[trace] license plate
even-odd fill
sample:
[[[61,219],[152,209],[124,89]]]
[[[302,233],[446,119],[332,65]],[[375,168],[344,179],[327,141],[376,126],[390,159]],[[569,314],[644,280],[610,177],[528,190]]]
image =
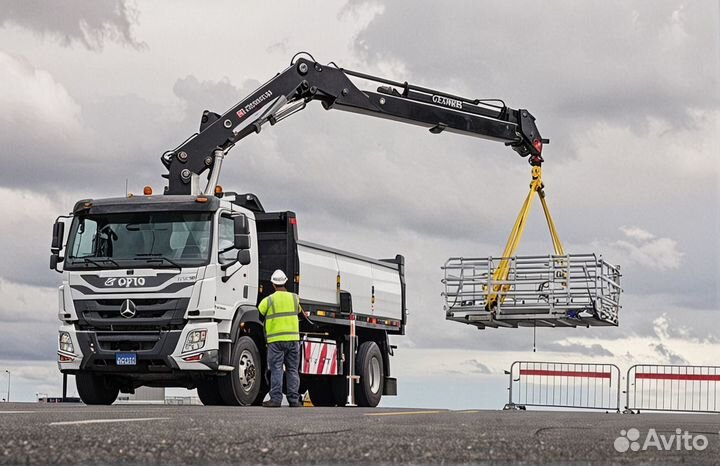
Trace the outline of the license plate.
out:
[[[116,365],[121,366],[132,366],[137,365],[137,357],[136,353],[116,353]]]

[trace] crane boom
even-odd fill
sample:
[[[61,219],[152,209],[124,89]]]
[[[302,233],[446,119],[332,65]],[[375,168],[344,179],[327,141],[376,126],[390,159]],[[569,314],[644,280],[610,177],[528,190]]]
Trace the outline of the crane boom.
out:
[[[274,124],[300,110],[310,101],[319,100],[326,110],[337,109],[427,127],[433,135],[447,131],[506,143],[522,157],[528,157],[531,166],[540,166],[543,161],[541,154],[543,144],[550,141],[542,138],[535,124],[535,118],[525,109],[511,109],[498,100],[468,99],[447,93],[349,70],[332,65],[323,65],[311,59],[302,57],[293,61],[290,66],[261,86],[247,97],[221,115],[207,111],[203,113],[199,132],[188,139],[175,149],[164,154],[161,159],[168,171],[165,194],[195,194],[201,173],[214,167],[209,181],[216,180],[222,159],[229,149],[246,136],[259,132],[265,123]],[[350,77],[382,84],[375,91],[364,91],[358,88]]]

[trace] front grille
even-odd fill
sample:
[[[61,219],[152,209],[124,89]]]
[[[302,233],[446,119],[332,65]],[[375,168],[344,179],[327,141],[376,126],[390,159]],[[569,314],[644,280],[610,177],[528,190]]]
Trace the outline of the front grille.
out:
[[[138,360],[138,364],[134,366],[117,366],[114,359],[104,358],[94,358],[92,362],[92,367],[97,369],[108,368],[115,368],[115,370],[124,370],[129,372],[148,371],[160,371],[169,370],[170,368],[166,361],[159,359],[150,359]]]
[[[90,330],[120,332],[176,330],[182,328],[185,324],[184,316],[189,303],[189,298],[152,299],[130,299],[134,303],[136,313],[134,317],[128,318],[121,316],[120,309],[127,299],[75,300],[74,304],[78,315],[78,326],[84,330]]]
[[[166,304],[172,299],[162,299],[154,298],[150,299],[144,298],[142,299],[132,299],[137,304],[142,304],[146,306],[153,306]],[[126,301],[126,299],[99,299],[95,301],[98,305],[105,306],[113,306],[118,307],[122,305],[122,303]]]
[[[160,339],[160,332],[130,332],[118,334],[120,332],[96,332],[96,338],[100,349],[108,351],[131,351],[136,352],[153,350]]]

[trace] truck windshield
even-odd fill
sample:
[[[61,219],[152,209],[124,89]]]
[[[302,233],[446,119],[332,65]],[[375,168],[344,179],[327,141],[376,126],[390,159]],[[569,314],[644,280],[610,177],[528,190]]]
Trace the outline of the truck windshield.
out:
[[[211,240],[212,213],[176,212],[139,212],[80,216],[75,218],[71,229],[68,247],[69,254],[66,266],[72,266],[119,268],[147,267],[149,263],[160,267],[197,266],[206,264],[209,259]]]

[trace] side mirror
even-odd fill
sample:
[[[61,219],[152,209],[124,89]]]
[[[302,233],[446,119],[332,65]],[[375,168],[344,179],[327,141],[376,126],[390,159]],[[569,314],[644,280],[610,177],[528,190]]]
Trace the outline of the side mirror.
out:
[[[57,272],[57,266],[59,262],[59,255],[56,253],[52,253],[50,257],[50,269],[52,270],[56,270]]]
[[[251,246],[250,235],[246,234],[235,234],[234,239],[234,248],[241,250],[249,250]]]
[[[234,227],[234,234],[236,235],[245,234],[249,234],[250,232],[249,224],[248,220],[246,216],[242,214],[233,217]]]
[[[251,254],[249,250],[247,249],[242,249],[238,251],[237,258],[238,263],[242,266],[243,266],[247,265],[251,263]]]
[[[64,229],[65,225],[62,221],[58,220],[53,225],[51,248],[52,252],[58,252],[62,249],[64,236]]]

